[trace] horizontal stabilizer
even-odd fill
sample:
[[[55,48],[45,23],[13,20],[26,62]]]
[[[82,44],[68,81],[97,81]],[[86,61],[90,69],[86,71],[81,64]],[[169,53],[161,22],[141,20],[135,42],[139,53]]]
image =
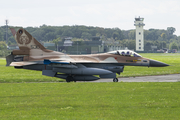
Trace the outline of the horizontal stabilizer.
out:
[[[71,64],[68,62],[61,62],[53,61],[45,59],[44,60],[44,64],[47,65],[52,64],[50,63],[61,64]]]
[[[30,65],[37,64],[37,62],[27,62],[29,61],[25,62],[21,61],[23,62],[10,62],[12,63],[8,66],[25,66]]]

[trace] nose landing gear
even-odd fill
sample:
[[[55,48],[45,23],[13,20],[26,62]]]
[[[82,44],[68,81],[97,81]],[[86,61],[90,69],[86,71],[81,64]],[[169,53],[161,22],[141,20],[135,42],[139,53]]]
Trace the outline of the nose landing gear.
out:
[[[114,82],[118,82],[118,78],[114,78],[113,81]]]

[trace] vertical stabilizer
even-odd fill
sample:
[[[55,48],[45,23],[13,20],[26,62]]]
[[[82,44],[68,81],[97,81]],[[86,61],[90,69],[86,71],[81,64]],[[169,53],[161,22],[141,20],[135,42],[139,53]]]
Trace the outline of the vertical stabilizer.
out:
[[[28,33],[25,29],[16,27],[14,28],[10,28],[11,31],[18,45],[20,50],[13,50],[13,54],[16,55],[28,55],[31,53],[29,52],[31,49],[36,50],[34,49],[46,52],[53,52],[50,50],[48,50],[42,45],[33,37],[32,36],[32,35]]]
[[[17,29],[19,28],[10,28],[11,31],[18,45],[20,50],[34,49],[38,49],[45,50],[46,48],[42,45],[33,37],[32,36],[32,35],[28,33],[25,29],[21,28]]]

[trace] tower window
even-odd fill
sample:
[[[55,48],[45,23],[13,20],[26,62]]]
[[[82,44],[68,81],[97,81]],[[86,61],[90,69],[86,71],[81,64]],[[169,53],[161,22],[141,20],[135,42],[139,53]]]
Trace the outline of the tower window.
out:
[[[141,45],[141,43],[138,44]]]
[[[141,40],[138,41],[141,42]]]
[[[141,49],[141,47],[138,48]]]
[[[139,32],[139,35],[141,35],[141,32]]]

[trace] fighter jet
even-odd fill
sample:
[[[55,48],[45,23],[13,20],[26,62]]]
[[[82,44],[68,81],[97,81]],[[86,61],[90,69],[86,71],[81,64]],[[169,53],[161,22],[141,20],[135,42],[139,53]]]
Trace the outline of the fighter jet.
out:
[[[42,75],[59,78],[66,79],[67,82],[74,81],[92,81],[97,80],[101,78],[112,78],[114,82],[118,82],[118,77],[117,79],[116,74],[120,74],[124,70],[124,66],[137,66],[158,67],[162,67],[169,66],[169,65],[161,62],[142,57],[142,56],[135,52],[130,50],[118,50],[105,53],[98,54],[76,55],[71,55],[65,54],[61,52],[52,51],[47,49],[42,45],[30,34],[24,29],[22,28],[10,28],[11,31],[19,47],[19,50],[13,50],[10,55],[6,57],[7,65],[5,66],[14,66],[14,68],[20,69],[24,69],[42,71]]]

